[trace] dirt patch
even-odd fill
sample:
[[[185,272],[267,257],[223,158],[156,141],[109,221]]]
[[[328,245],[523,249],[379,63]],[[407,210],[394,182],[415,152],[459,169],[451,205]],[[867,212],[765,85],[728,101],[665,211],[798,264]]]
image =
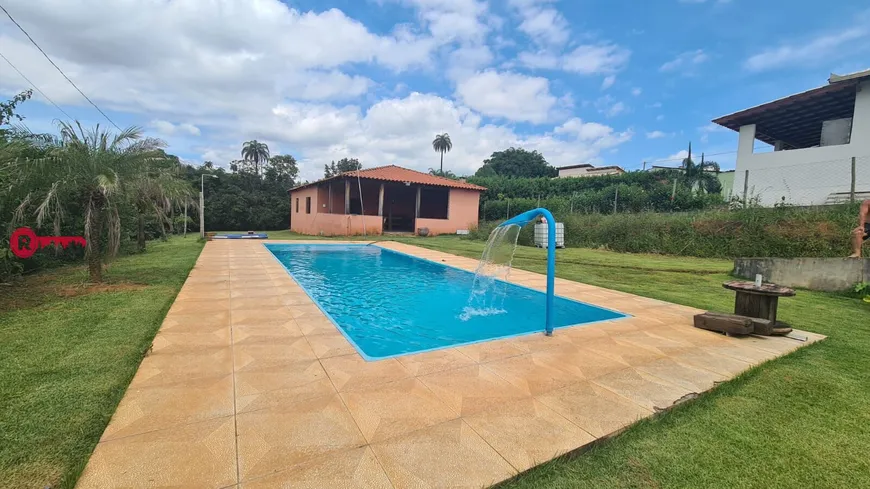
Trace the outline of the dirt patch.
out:
[[[137,291],[146,288],[145,285],[130,283],[121,283],[109,284],[104,283],[100,284],[85,284],[56,287],[56,295],[62,297],[73,297],[95,293],[114,292]]]
[[[3,284],[0,289],[0,312],[45,305],[65,299],[98,293],[103,293],[137,291],[145,289],[146,285],[127,282],[93,284],[89,283],[56,283],[49,274],[21,278],[10,284]]]
[[[718,236],[730,236],[740,232],[742,228],[742,224],[737,221],[733,221],[718,219],[712,219],[708,220],[697,220],[692,222],[692,226],[695,231],[701,235]]]
[[[835,240],[842,237],[831,223],[823,222],[810,223],[789,221],[790,222],[782,222],[765,226],[765,232],[772,235],[781,236],[791,240],[808,239],[816,238],[828,241]]]

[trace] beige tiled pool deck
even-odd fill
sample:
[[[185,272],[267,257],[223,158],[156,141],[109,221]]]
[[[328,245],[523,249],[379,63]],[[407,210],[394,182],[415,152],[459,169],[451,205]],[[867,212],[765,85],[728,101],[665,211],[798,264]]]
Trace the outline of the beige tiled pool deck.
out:
[[[796,332],[805,342],[789,338],[728,338],[691,327],[694,309],[557,278],[556,294],[631,314],[631,318],[557,330],[554,336],[532,335],[371,362],[365,361],[264,247],[262,241],[228,240],[209,242],[179,294],[82,475],[77,487],[391,488],[479,487],[489,485],[617,431],[756,365],[823,338],[812,333]],[[380,241],[379,245],[472,271],[478,261],[404,244]],[[545,276],[515,269],[511,281],[543,290]]]

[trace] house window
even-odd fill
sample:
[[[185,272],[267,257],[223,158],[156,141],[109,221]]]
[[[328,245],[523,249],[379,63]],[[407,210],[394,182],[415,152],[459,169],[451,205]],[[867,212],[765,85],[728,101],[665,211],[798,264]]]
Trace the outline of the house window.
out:
[[[445,188],[422,188],[420,192],[420,200],[419,217],[431,219],[448,219],[449,195],[450,190]]]
[[[310,214],[311,212],[311,197],[306,197],[306,214]]]
[[[295,207],[295,212],[298,213],[299,213],[299,198],[296,198]]]

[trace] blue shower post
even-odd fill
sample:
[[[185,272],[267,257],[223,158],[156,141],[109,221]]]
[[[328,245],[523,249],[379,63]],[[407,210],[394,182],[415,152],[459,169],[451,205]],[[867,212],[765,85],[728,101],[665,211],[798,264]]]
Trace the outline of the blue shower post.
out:
[[[554,299],[555,295],[554,291],[555,267],[555,220],[550,212],[544,208],[538,208],[518,215],[500,224],[499,227],[510,225],[517,225],[521,227],[528,223],[533,221],[539,216],[546,218],[548,229],[547,277],[546,306],[545,332],[547,336],[552,336],[553,331]]]

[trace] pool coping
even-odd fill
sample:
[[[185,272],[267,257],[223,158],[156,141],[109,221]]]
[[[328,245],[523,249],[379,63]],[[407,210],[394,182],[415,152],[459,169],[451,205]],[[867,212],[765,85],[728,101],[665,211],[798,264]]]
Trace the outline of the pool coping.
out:
[[[795,330],[802,338],[768,337],[727,337],[692,327],[692,316],[702,310],[556,277],[556,290],[632,312],[632,317],[561,329],[552,337],[532,334],[367,362],[286,269],[275,265],[275,255],[252,240],[222,240],[207,243],[163,322],[77,483],[77,488],[154,485],[264,488],[305,484],[314,487],[403,487],[490,486],[564,454],[582,451],[596,441],[610,438],[635,422],[656,415],[741,374],[751,368],[824,339],[822,335]],[[378,247],[413,256],[467,271],[476,260],[396,241]],[[510,283],[540,291],[546,276],[520,269]],[[269,240],[273,244],[326,244],[322,241]]]
[[[381,246],[375,243],[337,243],[333,242],[319,243],[269,243],[263,242],[263,247],[267,249],[272,257],[305,292],[312,301],[354,348],[361,357],[367,361],[376,361],[425,353],[493,341],[534,335],[543,333],[543,330],[496,336],[483,339],[457,343],[408,352],[381,356],[374,356],[367,354],[341,326],[338,322],[309,291],[278,258],[269,247],[269,245],[282,246],[347,246],[358,247],[375,246],[382,250],[394,253],[474,275],[475,273],[452,265]],[[572,298],[554,294],[555,296],[565,300],[607,311],[619,315],[619,317],[598,320],[555,327],[554,330],[562,330],[613,321],[618,321],[633,318],[631,314],[585,302]],[[546,293],[525,285],[500,279],[494,280],[540,294]]]

